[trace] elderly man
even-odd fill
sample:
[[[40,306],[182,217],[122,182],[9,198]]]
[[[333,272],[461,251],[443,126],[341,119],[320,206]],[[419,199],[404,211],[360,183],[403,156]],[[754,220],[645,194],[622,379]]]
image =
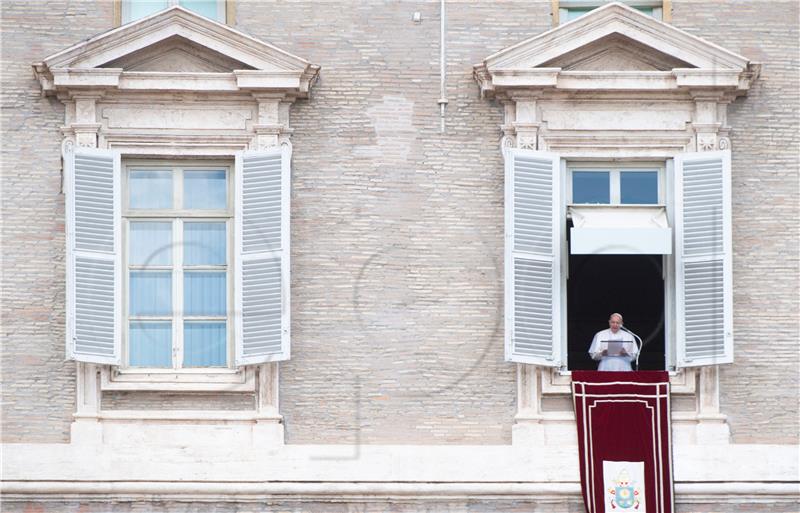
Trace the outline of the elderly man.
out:
[[[612,313],[608,321],[609,329],[603,330],[595,334],[589,352],[592,359],[601,361],[598,367],[598,371],[632,371],[631,363],[636,357],[638,350],[634,337],[629,333],[620,329],[623,323],[622,315],[618,313]]]

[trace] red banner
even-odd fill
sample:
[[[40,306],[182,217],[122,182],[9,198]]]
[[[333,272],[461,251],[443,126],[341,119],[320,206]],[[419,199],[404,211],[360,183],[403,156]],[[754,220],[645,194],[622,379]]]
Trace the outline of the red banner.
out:
[[[572,371],[572,387],[578,435],[582,492],[587,513],[635,512],[640,513],[673,513],[673,496],[669,391],[669,377],[666,371],[613,372]]]

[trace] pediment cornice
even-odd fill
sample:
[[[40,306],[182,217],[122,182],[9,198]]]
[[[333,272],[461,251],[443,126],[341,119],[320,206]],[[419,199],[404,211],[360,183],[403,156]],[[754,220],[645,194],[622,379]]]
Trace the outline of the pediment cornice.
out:
[[[495,53],[474,67],[474,76],[480,85],[482,95],[506,97],[523,94],[539,94],[549,91],[591,92],[614,91],[668,92],[685,91],[695,94],[698,89],[711,94],[730,96],[745,94],[760,68],[746,58],[658,20],[620,3],[612,3],[599,8],[575,20]],[[635,62],[620,62],[615,65],[612,50],[628,40],[637,52],[630,52],[630,58],[641,57],[640,70]],[[592,64],[590,69],[580,69],[590,56],[600,55],[607,45],[607,57]]]
[[[220,23],[204,18],[177,5],[163,11],[98,35],[49,56],[40,63],[34,64],[34,70],[45,94],[80,92],[88,90],[175,91],[185,90],[219,92],[237,91],[282,93],[289,98],[306,96],[319,72],[319,67],[297,56]],[[171,43],[177,51],[191,45],[196,63],[204,59],[203,52],[208,54],[210,62],[223,62],[229,70],[204,72],[199,70],[183,71],[193,66],[182,66],[176,61],[174,70],[169,70],[169,61],[162,62],[156,71],[140,70],[141,56],[171,51]],[[175,51],[174,56],[179,57],[182,53]]]

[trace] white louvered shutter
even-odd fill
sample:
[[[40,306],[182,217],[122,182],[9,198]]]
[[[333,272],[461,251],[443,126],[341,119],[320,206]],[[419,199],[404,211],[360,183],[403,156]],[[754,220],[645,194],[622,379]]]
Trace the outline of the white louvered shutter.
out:
[[[506,154],[505,187],[505,348],[506,360],[550,366],[561,366],[560,264],[561,256],[561,214],[560,181],[559,177],[560,161],[558,155],[527,150],[511,149]]]
[[[236,365],[244,365],[286,360],[290,357],[290,285],[289,241],[290,166],[291,152],[289,144],[269,151],[246,151],[237,155],[236,166],[235,245],[236,249],[235,268],[235,328]]]
[[[68,146],[64,152],[65,176],[67,263],[67,302],[66,351],[68,358],[85,362],[104,364],[120,364],[121,333],[120,302],[121,297],[120,198],[120,155],[112,150],[85,149]]]
[[[683,367],[727,363],[733,362],[732,308],[731,173],[730,152],[726,151],[690,153],[675,157],[676,308],[677,366]]]

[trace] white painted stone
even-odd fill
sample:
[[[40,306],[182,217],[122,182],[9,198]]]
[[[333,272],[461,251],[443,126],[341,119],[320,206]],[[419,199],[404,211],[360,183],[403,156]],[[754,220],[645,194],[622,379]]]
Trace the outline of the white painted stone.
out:
[[[691,119],[691,105],[683,104],[633,100],[626,102],[607,102],[588,104],[566,104],[562,102],[551,102],[543,101],[539,103],[542,110],[542,120],[546,122],[548,131],[566,130],[590,130],[596,132],[618,130],[638,130],[679,131],[684,130]]]
[[[209,130],[246,130],[248,122],[253,118],[253,107],[239,106],[234,107],[221,105],[215,108],[214,104],[200,103],[190,107],[185,107],[166,104],[151,105],[117,106],[102,108],[103,117],[107,119],[107,125],[109,129],[125,128],[172,130],[180,129]]]

